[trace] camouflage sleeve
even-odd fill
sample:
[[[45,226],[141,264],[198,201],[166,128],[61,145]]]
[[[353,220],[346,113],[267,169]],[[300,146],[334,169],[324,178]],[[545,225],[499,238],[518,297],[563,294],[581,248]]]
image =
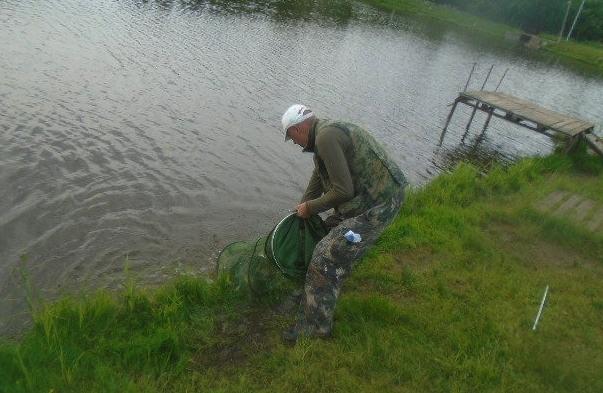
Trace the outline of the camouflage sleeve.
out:
[[[348,163],[346,156],[346,152],[351,146],[351,140],[344,132],[337,128],[327,128],[316,139],[316,147],[327,172],[331,187],[320,197],[308,201],[308,206],[312,214],[316,214],[333,208],[353,198],[354,196],[354,188]]]
[[[300,203],[302,203],[314,199],[319,198],[323,194],[323,190],[322,185],[319,174],[317,168],[314,168],[309,182],[305,192],[302,197]]]

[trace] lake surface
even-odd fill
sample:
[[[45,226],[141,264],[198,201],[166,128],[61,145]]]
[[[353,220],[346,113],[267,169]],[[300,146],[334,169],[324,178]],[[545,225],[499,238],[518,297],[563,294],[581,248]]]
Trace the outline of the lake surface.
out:
[[[494,88],[506,68],[511,68],[500,89],[557,110],[602,124],[603,82],[567,69],[551,60],[532,59],[514,48],[495,48],[443,27],[378,12],[360,4],[343,1],[316,2],[304,1],[110,1],[46,0],[2,0],[0,8],[0,334],[17,329],[27,318],[24,280],[36,296],[48,298],[98,287],[119,288],[127,275],[152,286],[181,273],[209,274],[217,251],[226,243],[265,234],[300,198],[312,168],[312,158],[291,144],[285,144],[279,127],[281,114],[291,103],[305,103],[321,117],[345,119],[365,126],[383,143],[414,185],[421,185],[466,154],[513,160],[518,157],[548,154],[553,147],[548,138],[494,119],[484,141],[475,141],[485,117],[479,113],[466,145],[458,146],[469,111],[458,109],[442,149],[436,144],[451,101],[464,86],[473,62],[479,63],[472,87],[479,88],[491,64],[497,65],[487,88]]]

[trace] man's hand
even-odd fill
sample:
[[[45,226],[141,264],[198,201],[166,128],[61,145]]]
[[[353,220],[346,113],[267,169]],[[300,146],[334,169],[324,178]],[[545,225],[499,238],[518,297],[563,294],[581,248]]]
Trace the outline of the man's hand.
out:
[[[310,217],[311,216],[310,211],[306,202],[299,204],[296,208],[297,212],[297,216],[302,217],[300,218],[306,219]]]

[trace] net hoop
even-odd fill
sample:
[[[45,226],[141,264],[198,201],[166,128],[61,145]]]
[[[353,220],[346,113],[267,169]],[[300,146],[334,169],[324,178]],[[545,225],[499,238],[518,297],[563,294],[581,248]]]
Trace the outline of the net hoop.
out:
[[[275,252],[275,235],[278,231],[282,224],[288,220],[291,217],[296,215],[296,213],[292,213],[281,220],[273,229],[269,234],[270,244],[270,253],[266,252],[267,255],[270,255],[271,258],[283,274],[288,275],[286,271],[280,262],[279,262]]]

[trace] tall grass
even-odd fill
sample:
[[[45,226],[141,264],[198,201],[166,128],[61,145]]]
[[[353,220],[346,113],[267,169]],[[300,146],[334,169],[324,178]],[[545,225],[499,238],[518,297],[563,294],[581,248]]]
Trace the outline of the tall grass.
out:
[[[338,303],[333,340],[302,340],[292,348],[281,344],[280,332],[293,320],[295,312],[280,312],[272,302],[252,302],[223,278],[212,283],[197,277],[182,277],[156,291],[148,291],[128,281],[122,293],[98,292],[82,298],[68,298],[35,308],[33,328],[17,342],[0,343],[0,392],[180,392],[203,391],[226,392],[381,392],[385,391],[602,392],[603,346],[603,286],[603,235],[588,231],[573,221],[538,211],[536,202],[557,189],[586,194],[603,207],[602,160],[579,153],[573,157],[554,156],[524,160],[508,168],[496,167],[486,175],[466,163],[421,189],[412,190],[400,214],[350,278]],[[530,330],[545,284],[551,287],[549,299],[537,332]]]
[[[4,344],[0,349],[0,391],[13,392],[32,392],[47,391],[53,387],[61,387],[66,391],[128,391],[137,375],[155,380],[164,378],[166,374],[182,371],[190,354],[190,346],[193,341],[199,344],[208,341],[213,331],[213,319],[219,315],[229,315],[234,305],[241,301],[241,296],[232,290],[227,282],[221,280],[211,284],[199,278],[184,277],[152,294],[129,283],[122,294],[97,293],[83,299],[67,298],[45,306],[34,314],[34,328],[22,338],[19,344]]]

